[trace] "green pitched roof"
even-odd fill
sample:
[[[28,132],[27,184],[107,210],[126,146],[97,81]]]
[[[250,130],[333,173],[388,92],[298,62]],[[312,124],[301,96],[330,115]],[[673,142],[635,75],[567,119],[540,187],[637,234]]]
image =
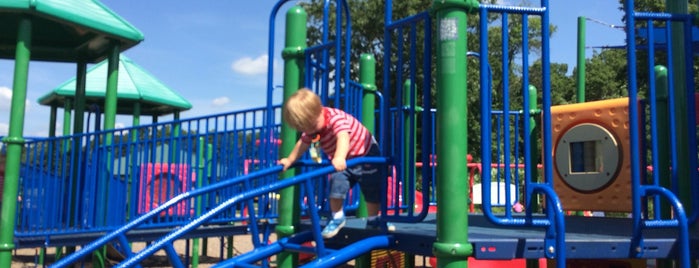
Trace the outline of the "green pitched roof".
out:
[[[120,58],[117,91],[117,114],[133,114],[134,103],[141,102],[141,115],[162,115],[193,108],[191,104],[127,57],[121,54]],[[108,61],[105,60],[88,69],[86,79],[86,103],[103,106],[106,93]],[[51,92],[39,98],[38,102],[43,105],[63,107],[66,99],[75,97],[76,78],[72,78],[59,86]]]
[[[74,62],[78,60],[83,60],[94,63],[104,59],[110,47],[110,40],[116,40],[120,42],[120,50],[123,51],[134,46],[143,40],[143,34],[137,29],[97,0],[1,0],[0,6],[0,58],[13,59],[15,49],[19,23],[22,18],[29,18],[32,23],[32,49],[31,56],[33,60],[40,60]]]

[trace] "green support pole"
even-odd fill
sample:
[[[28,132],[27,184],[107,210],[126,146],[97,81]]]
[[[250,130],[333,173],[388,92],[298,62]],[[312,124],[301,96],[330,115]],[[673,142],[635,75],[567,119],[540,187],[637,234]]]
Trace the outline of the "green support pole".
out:
[[[76,90],[74,104],[74,113],[73,134],[79,134],[84,132],[84,122],[86,91],[86,76],[87,64],[84,60],[77,63],[76,86]],[[81,153],[80,147],[82,146],[79,139],[77,139],[67,144],[71,154],[71,166],[81,166],[78,162],[80,158],[79,154]],[[71,185],[70,208],[76,207],[76,200],[77,184],[75,180],[78,175],[78,169],[73,169],[71,176],[72,181]],[[71,209],[69,213],[70,215],[69,225],[74,227],[75,211]],[[70,246],[66,248],[66,254],[69,254],[75,251],[75,246]]]
[[[659,161],[658,172],[661,186],[669,189],[671,188],[670,157],[670,142],[669,131],[670,127],[669,122],[668,89],[668,79],[667,68],[657,64],[654,68],[656,86],[656,100],[655,100],[658,121],[656,122],[658,130],[657,137],[659,152],[658,151]],[[661,199],[661,217],[665,219],[672,217],[670,211],[671,211],[669,202],[665,199]]]
[[[373,134],[375,134],[375,93],[377,89],[375,82],[375,78],[376,74],[375,69],[376,61],[373,55],[365,53],[360,55],[359,76],[359,83],[362,84],[364,90],[362,102],[362,124]],[[358,210],[356,216],[359,217],[367,217],[368,215],[366,208],[366,205],[363,194],[359,193],[361,198]]]
[[[172,143],[169,148],[170,152],[169,153],[171,160],[170,158],[171,163],[176,161],[177,151],[176,153],[179,138],[181,133],[181,123],[177,121],[181,120],[180,119],[180,115],[179,112],[174,112],[173,115],[173,121],[178,122],[173,124],[173,128],[171,131],[170,135],[174,138]]]
[[[207,150],[206,159],[204,163],[206,167],[206,177],[204,178],[211,178],[212,174],[212,170],[211,159],[213,159],[213,145],[211,144],[207,144]],[[202,252],[203,256],[207,256],[208,250],[208,237],[205,237],[202,242]],[[199,186],[200,188],[203,186]]]
[[[361,120],[363,125],[373,134],[375,134],[375,100],[376,98],[375,93],[377,89],[375,82],[375,70],[376,60],[372,54],[365,53],[360,56],[359,71],[359,83],[363,85],[362,112],[362,116]],[[360,268],[371,267],[371,261],[370,254],[366,254],[355,259],[355,267]],[[357,217],[367,217],[366,204],[363,195],[360,194],[360,205],[357,211]]]
[[[585,102],[585,48],[586,22],[585,17],[582,16],[578,17],[577,56],[577,63],[578,71],[576,77],[576,99],[577,103],[581,103]],[[584,216],[584,211],[575,211],[575,215],[580,216]]]
[[[72,100],[74,100],[70,98],[66,98],[64,105],[63,120],[63,133],[61,133],[65,136],[70,135],[71,131],[71,125],[72,119],[71,121],[73,107],[72,106]],[[67,147],[66,150],[63,151],[67,151]]]
[[[688,122],[687,113],[696,111],[688,111],[687,103],[684,101],[695,96],[687,96],[686,75],[692,71],[687,69],[687,61],[692,59],[691,55],[687,56],[685,52],[691,49],[684,46],[685,42],[684,27],[682,22],[672,22],[671,27],[671,47],[674,52],[671,63],[674,69],[671,79],[673,79],[674,85],[674,95],[675,101],[673,109],[675,113],[676,127],[676,137],[675,137],[678,153],[677,165],[678,187],[679,191],[678,196],[688,215],[692,214],[694,209],[692,206],[692,173],[688,159],[697,157],[692,155],[689,148],[689,133],[696,133],[688,130],[695,128],[694,122]],[[688,14],[688,1],[666,1],[666,8],[669,13],[682,14]],[[696,222],[691,222],[690,228],[696,230],[697,226]],[[694,258],[692,265],[697,267],[698,260]]]
[[[578,27],[577,58],[577,62],[578,70],[576,78],[576,85],[577,89],[576,94],[577,103],[581,103],[585,102],[585,40],[586,26],[585,17],[580,16],[578,19]],[[575,211],[576,216],[584,216],[584,211]]]
[[[467,17],[466,10],[474,11],[478,10],[479,4],[476,0],[433,0],[433,13],[436,17],[437,33],[436,65],[437,117],[437,156],[439,163],[437,167],[437,224],[437,236],[436,241],[433,245],[433,252],[438,259],[437,266],[443,268],[468,267],[467,257],[473,253],[472,245],[468,241],[468,196],[469,186],[467,180],[468,172],[465,164],[467,155],[467,71],[466,56],[467,50]]]
[[[170,135],[174,138],[170,147],[170,151],[171,161],[175,163],[177,154],[176,150],[178,146],[179,137],[181,136],[181,123],[179,122],[180,118],[180,112],[176,110],[173,114],[173,121],[177,122],[175,124],[174,122]]]
[[[104,110],[104,121],[103,130],[109,130],[114,129],[117,110],[117,100],[118,96],[117,91],[118,80],[119,64],[119,44],[114,43],[110,54],[108,58],[108,73],[105,97]],[[111,144],[111,136],[107,134],[107,139],[106,144]]]
[[[529,168],[533,178],[537,182],[541,182],[544,180],[540,179],[539,172],[537,165],[540,159],[540,152],[536,149],[538,148],[539,130],[540,114],[541,112],[538,106],[538,91],[536,87],[532,85],[529,85],[528,90],[529,98],[530,124],[529,135],[530,133],[530,138],[529,142],[532,149],[531,152],[532,165]],[[537,197],[536,199],[532,201],[531,209],[535,212],[540,212],[541,206]]]
[[[203,180],[206,176],[206,167],[205,163],[207,162],[205,158],[204,147],[205,139],[202,137],[199,138],[198,154],[199,164],[197,167],[197,189],[201,189],[203,186]],[[196,268],[198,267],[200,254],[199,247],[200,239],[196,237],[193,241],[192,250],[191,257],[192,255],[192,260],[191,267]],[[201,204],[202,200],[201,196],[197,196],[195,204],[195,214],[197,218],[201,215]]]
[[[103,130],[111,130],[115,128],[115,122],[117,110],[117,90],[118,80],[119,58],[119,47],[118,43],[114,43],[108,58],[107,83],[106,88],[104,108],[104,119]],[[96,178],[102,180],[98,187],[97,191],[102,198],[98,198],[97,203],[103,205],[103,211],[107,212],[107,200],[109,200],[108,191],[109,186],[108,181],[105,176],[100,176]],[[93,253],[93,265],[99,265],[104,268],[104,260],[106,260],[106,246]],[[106,162],[105,170],[103,174],[112,174],[113,152],[107,151],[105,156]],[[113,133],[107,132],[104,137],[103,146],[108,148],[113,142]],[[97,219],[98,224],[103,224],[106,220],[106,212],[102,217]]]
[[[133,168],[135,163],[133,159],[137,159],[136,156],[137,152],[136,152],[134,143],[138,142],[139,134],[139,129],[133,129],[129,131],[130,140],[132,143],[129,150],[131,153],[131,158],[132,160],[128,163],[125,164],[129,166],[127,173],[134,169]],[[133,111],[132,126],[140,126],[141,106],[140,102],[135,102],[133,106],[134,110]],[[127,174],[127,193],[131,193],[132,186],[132,182],[133,183],[131,174]],[[126,215],[126,219],[129,220],[130,212],[132,208],[129,206],[127,206]],[[130,197],[126,200],[131,200]]]
[[[677,163],[678,188],[679,190],[678,197],[682,203],[687,214],[692,214],[691,181],[692,173],[688,159],[697,156],[690,154],[688,143],[689,137],[688,123],[692,123],[692,128],[694,128],[694,122],[688,122],[687,113],[695,111],[688,111],[686,100],[695,96],[686,96],[686,75],[690,70],[686,70],[686,59],[692,60],[691,55],[687,58],[685,51],[691,48],[684,48],[685,39],[684,36],[684,28],[682,22],[671,22],[671,46],[673,53],[672,61],[673,70],[672,77],[674,84],[674,94],[675,102],[673,107],[676,119],[676,135],[674,138],[677,143],[678,156]],[[688,14],[688,6],[687,1],[666,1],[666,8],[669,13],[680,14]],[[695,134],[695,131],[690,132]]]
[[[540,157],[538,150],[537,142],[539,137],[539,130],[537,126],[540,118],[540,111],[538,108],[538,101],[537,88],[530,84],[528,88],[529,100],[529,105],[530,119],[529,117],[530,126],[529,130],[530,138],[529,143],[532,149],[531,154],[532,164],[528,168],[532,177],[532,181],[537,182],[544,181],[539,178],[539,171],[537,165],[539,161]],[[530,204],[524,204],[525,208],[529,209],[534,213],[538,213],[541,208],[538,196],[533,196]],[[535,268],[539,267],[538,259],[526,259],[526,268]]]
[[[2,210],[0,213],[0,267],[11,267],[12,259],[12,251],[15,247],[13,240],[16,212],[20,164],[22,151],[25,140],[23,138],[23,128],[25,116],[25,106],[27,91],[27,86],[28,74],[31,51],[31,39],[32,25],[30,19],[25,17],[20,20],[18,28],[17,44],[16,49],[13,84],[13,93],[11,102],[10,117],[8,135],[3,140],[7,147],[7,152],[5,165],[4,184],[2,196]]]
[[[377,89],[375,82],[376,73],[375,68],[376,62],[375,57],[371,54],[365,53],[361,55],[359,68],[360,72],[359,77],[359,81],[363,88],[364,89],[362,103],[363,110],[362,111],[362,124],[373,134],[375,134],[375,112],[376,98],[375,93]]]
[[[410,94],[411,80],[407,79],[403,85],[403,97],[402,101],[403,107],[403,117],[404,131],[403,136],[404,138],[403,147],[405,151],[403,156],[404,160],[403,165],[403,171],[404,177],[408,178],[407,177],[410,171],[410,165],[411,167],[410,159],[408,159],[409,154],[409,150],[414,150],[415,143],[415,139],[410,140],[409,138],[411,134],[409,127],[410,123]],[[410,204],[415,200],[410,200],[408,192],[410,190],[408,184],[404,183],[403,191],[404,195],[403,196],[404,204]],[[415,165],[412,165],[413,170]]]
[[[226,248],[226,254],[227,258],[232,258],[234,254],[234,248],[233,246],[234,240],[233,236],[228,236],[226,238],[228,242]],[[223,242],[223,237],[222,240]]]
[[[307,13],[302,7],[297,5],[289,9],[286,14],[285,45],[282,54],[284,61],[283,99],[285,104],[291,95],[303,86],[303,79],[304,51],[306,47],[306,31]],[[279,210],[279,221],[275,229],[279,239],[293,235],[296,231],[296,227],[300,221],[299,217],[300,205],[298,201],[300,193],[298,187],[288,187],[280,191]],[[282,143],[280,146],[279,153],[281,157],[285,157],[293,150],[297,137],[297,132],[288,125],[284,123],[281,128],[281,137]],[[282,252],[277,257],[277,267],[284,268],[294,267],[298,261],[298,254],[286,252]],[[292,177],[296,174],[295,170],[291,169],[281,174],[280,179],[284,179]]]
[[[86,92],[86,83],[87,67],[87,63],[83,61],[77,63],[76,86],[76,90],[74,104],[74,115],[73,134],[79,134],[84,132],[84,116],[85,112]]]
[[[582,17],[578,17],[578,72],[575,78],[576,82],[577,92],[575,93],[578,104],[585,102],[585,17],[580,16]],[[575,215],[579,216],[583,216],[586,214],[582,211],[575,211]]]
[[[136,102],[135,104],[134,102],[134,108],[132,122],[132,126],[139,126],[140,124],[141,109],[141,105],[140,102]],[[136,140],[132,140],[133,142],[138,141]],[[139,133],[134,133],[137,134]]]
[[[403,86],[403,93],[404,121],[404,145],[405,151],[404,155],[403,172],[405,178],[407,179],[412,169],[413,174],[416,174],[415,159],[409,159],[409,149],[417,152],[416,148],[417,127],[412,130],[413,139],[409,139],[411,132],[409,126],[411,122],[410,117],[410,113],[417,113],[421,111],[421,107],[416,106],[414,111],[409,111],[412,107],[410,102],[411,94],[410,88],[412,83],[411,79],[407,79]],[[403,204],[414,204],[415,200],[410,200],[409,191],[413,191],[408,183],[404,183],[403,192]],[[415,255],[405,253],[405,267],[415,267]],[[416,117],[414,117],[412,122],[416,124]],[[417,89],[415,92],[415,96],[417,99]]]
[[[50,117],[49,128],[48,137],[55,137],[56,129],[57,117],[58,109],[57,105],[53,104],[51,106]],[[47,247],[41,247],[39,250],[39,259],[37,264],[43,266],[44,264],[44,259],[46,248]],[[52,142],[49,146],[54,146]],[[57,148],[52,148],[55,149]]]
[[[115,122],[117,110],[117,90],[118,80],[119,58],[119,45],[114,43],[108,58],[107,83],[106,88],[104,108],[104,119],[103,130],[111,130],[115,128]],[[103,204],[103,208],[106,212],[106,200],[109,200],[107,188],[108,190],[107,180],[105,180],[99,184],[98,190],[101,195],[107,198],[104,203],[98,200],[98,204]],[[105,170],[106,174],[112,174],[112,166],[113,152],[107,151],[105,156],[106,162]],[[111,132],[107,132],[104,138],[103,145],[109,147],[113,142],[113,135]],[[104,218],[99,221],[106,221],[106,214]]]
[[[577,62],[578,70],[576,78],[577,80],[577,102],[581,103],[585,102],[585,46],[586,42],[585,38],[586,32],[586,21],[585,17],[581,16],[578,19],[577,54]]]
[[[656,122],[658,130],[657,136],[659,164],[657,172],[660,179],[660,186],[671,189],[670,155],[669,114],[668,98],[669,94],[668,88],[668,79],[667,68],[657,64],[654,68],[656,87],[656,97],[655,101],[658,121]],[[671,218],[671,205],[665,198],[660,199],[661,209],[661,213],[660,217],[667,219]],[[657,259],[656,264],[658,268],[669,268],[674,266],[674,261],[670,259]],[[646,99],[650,100],[649,96],[646,94]]]
[[[57,107],[54,103],[52,106],[51,104],[49,128],[48,137],[55,137],[56,130],[57,116]]]
[[[38,262],[37,264],[42,267],[44,267],[45,256],[46,252],[46,247],[41,247],[39,250],[39,257]]]

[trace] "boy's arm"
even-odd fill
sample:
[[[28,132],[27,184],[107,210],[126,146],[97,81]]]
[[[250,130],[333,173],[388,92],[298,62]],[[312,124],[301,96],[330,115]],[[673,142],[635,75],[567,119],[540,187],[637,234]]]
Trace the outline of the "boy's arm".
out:
[[[349,152],[349,148],[350,144],[349,145],[350,137],[348,131],[342,131],[337,134],[336,147],[332,162],[333,165],[337,171],[341,171],[346,169],[346,159]]]
[[[310,145],[303,142],[301,141],[303,140],[298,140],[295,146],[287,158],[289,158],[293,164],[301,155],[307,151]]]
[[[285,170],[292,164],[307,150],[310,145],[310,144],[303,143],[301,140],[298,140],[295,146],[287,157],[280,160],[280,164],[284,165],[284,170]]]

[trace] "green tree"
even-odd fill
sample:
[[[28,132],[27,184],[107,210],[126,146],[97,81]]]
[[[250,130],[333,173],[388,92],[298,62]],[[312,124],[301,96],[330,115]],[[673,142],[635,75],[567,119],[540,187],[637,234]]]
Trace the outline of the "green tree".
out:
[[[666,0],[635,0],[634,3],[635,10],[639,11],[654,12],[661,12],[665,11],[665,6]],[[688,0],[688,9],[689,13],[695,13],[699,11],[699,7],[697,4],[698,0]],[[620,6],[619,4],[619,9],[623,10],[625,0],[619,0]]]
[[[550,67],[551,99],[552,105],[556,105],[574,103],[576,99],[576,89],[574,76],[568,76],[568,65],[563,63],[551,63]],[[539,100],[542,98],[543,80],[542,82],[542,64],[541,60],[535,61],[530,69],[530,84],[536,87],[538,91],[537,96]]]
[[[586,60],[586,100],[590,101],[622,97],[627,96],[627,71],[626,50],[622,48],[620,49],[604,49],[599,51],[595,51],[592,57]],[[637,66],[638,92],[643,96],[647,90],[648,86],[648,64],[647,53],[643,50],[637,50]],[[634,7],[636,11],[650,12],[666,12],[665,0],[638,0],[634,2]],[[668,65],[667,54],[661,50],[656,50],[655,59],[656,64]],[[699,7],[696,0],[690,0],[688,3],[688,13],[694,13],[699,12]],[[645,22],[638,22],[635,28],[646,28],[647,26]],[[642,45],[646,42],[643,38],[639,36],[635,43]],[[619,0],[619,10],[624,10],[624,0]],[[699,69],[699,63],[695,59],[694,70]],[[664,27],[664,25],[659,23],[655,23],[655,27]],[[577,72],[577,67],[573,72],[574,77]],[[620,18],[625,22],[625,17]]]
[[[534,62],[541,48],[541,19],[536,16],[527,16],[529,28],[528,38],[528,47],[525,48],[522,39],[522,20],[524,16],[517,14],[509,14],[506,22],[508,26],[507,36],[509,45],[507,51],[503,52],[501,48],[502,38],[502,17],[497,13],[490,13],[488,19],[490,26],[488,32],[489,53],[488,57],[492,72],[489,90],[493,91],[494,109],[502,109],[501,102],[504,93],[509,95],[511,101],[510,110],[521,110],[522,90],[529,86],[522,86],[522,53],[526,49],[530,52],[529,60]],[[376,83],[379,87],[383,87],[384,42],[384,1],[374,0],[347,0],[352,19],[351,59],[354,63],[362,53],[372,53],[376,58],[378,74]],[[480,102],[479,91],[487,87],[479,82],[479,59],[469,58],[468,63],[468,93],[469,151],[477,158],[480,151]],[[323,1],[312,0],[303,4],[308,14],[308,46],[317,45],[323,36]],[[393,17],[394,21],[429,10],[434,0],[406,0],[393,2]],[[469,14],[468,19],[468,45],[470,51],[479,51],[479,26],[480,20],[478,14]],[[508,70],[503,74],[503,55],[507,55]],[[506,74],[509,79],[509,87],[503,90],[503,78]],[[400,88],[404,81],[391,81],[392,88]],[[334,29],[334,11],[331,12],[329,29]],[[417,47],[417,56],[424,55],[424,50],[433,48]],[[389,72],[394,73],[398,67],[403,69],[407,73],[407,66],[392,66]],[[423,40],[422,29],[418,29],[418,44]],[[356,77],[356,64],[352,64],[351,77]],[[551,34],[555,33],[557,27],[548,25]],[[334,39],[334,30],[328,33],[330,41]],[[562,76],[558,76],[561,84],[571,83],[563,80]],[[390,100],[395,105],[401,100]],[[434,63],[429,71],[434,73]],[[493,4],[495,0],[484,1]],[[334,7],[334,2],[331,2],[331,11]],[[436,94],[433,86],[432,95]],[[531,68],[529,72],[536,73]]]
[[[595,52],[591,58],[586,60],[586,100],[590,101],[617,98],[627,96],[627,70],[626,51],[622,49],[606,49],[599,52]],[[574,75],[577,75],[577,67],[574,71]]]

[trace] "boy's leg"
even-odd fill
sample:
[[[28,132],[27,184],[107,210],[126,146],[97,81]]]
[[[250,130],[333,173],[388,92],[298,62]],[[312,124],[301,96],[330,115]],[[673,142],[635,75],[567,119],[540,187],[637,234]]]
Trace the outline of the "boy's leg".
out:
[[[330,198],[330,205],[331,211],[333,215],[333,218],[339,218],[339,216],[344,216],[343,209],[344,199],[334,198]],[[341,215],[338,213],[342,213]]]
[[[366,204],[368,218],[367,219],[367,229],[380,229],[382,223],[378,216],[378,213],[380,209],[380,203],[370,202],[367,201]],[[387,229],[387,230],[392,232],[396,230],[396,227],[392,224],[388,222],[385,222]]]
[[[332,217],[320,234],[325,238],[329,238],[334,237],[345,224],[346,221],[343,210],[344,199],[350,187],[349,178],[350,174],[346,172],[336,172],[331,175],[330,182],[330,194],[329,194],[331,213],[332,211]]]
[[[338,213],[343,211],[344,200],[351,186],[350,182],[350,178],[351,174],[347,171],[331,173],[330,180],[330,187],[329,191],[330,209],[334,216]]]

